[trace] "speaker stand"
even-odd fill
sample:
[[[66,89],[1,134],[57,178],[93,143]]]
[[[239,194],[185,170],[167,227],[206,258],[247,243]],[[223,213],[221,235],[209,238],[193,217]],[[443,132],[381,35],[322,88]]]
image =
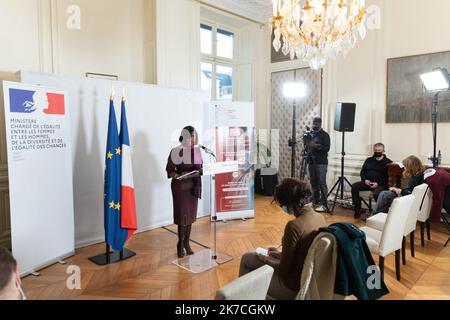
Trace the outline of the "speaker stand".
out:
[[[335,194],[334,196],[333,203],[331,211],[332,214],[334,214],[336,203],[338,199],[342,200],[346,200],[344,198],[345,185],[347,184],[351,189],[352,185],[349,180],[345,177],[344,173],[345,169],[345,133],[343,130],[342,135],[342,142],[341,163],[341,174],[337,181],[328,194],[328,197],[333,194],[334,190],[337,189]]]

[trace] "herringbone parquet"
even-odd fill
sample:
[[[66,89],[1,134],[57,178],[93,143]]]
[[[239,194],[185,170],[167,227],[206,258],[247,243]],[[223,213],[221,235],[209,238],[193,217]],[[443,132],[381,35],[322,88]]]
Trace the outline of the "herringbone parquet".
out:
[[[164,229],[154,230],[137,235],[130,240],[126,247],[138,253],[136,257],[120,263],[101,267],[89,262],[88,257],[101,253],[104,249],[104,243],[77,250],[76,255],[67,260],[68,265],[78,265],[81,269],[81,290],[68,290],[66,284],[68,274],[66,274],[67,265],[54,265],[41,271],[41,277],[29,276],[23,280],[23,287],[29,299],[173,299],[190,300],[213,299],[217,289],[237,278],[240,258],[245,252],[253,251],[258,247],[280,244],[285,224],[290,218],[271,202],[271,198],[257,197],[255,204],[256,219],[244,221],[232,221],[218,224],[218,250],[234,257],[232,261],[201,274],[193,274],[170,263],[176,258],[176,236]],[[420,247],[420,240],[416,239],[416,258],[411,258],[408,251],[408,264],[402,267],[402,279],[399,283],[395,278],[394,257],[388,257],[386,261],[385,279],[391,293],[383,299],[450,299],[450,248],[444,249],[443,244],[448,237],[445,229],[439,225],[432,228],[432,241],[427,241],[424,248]],[[212,226],[207,217],[199,220],[193,227],[192,238],[205,245],[212,246],[213,242]],[[361,225],[361,222],[355,222],[351,216],[351,212],[339,209],[334,217],[326,216],[328,223],[346,221]],[[193,244],[193,250],[202,250],[200,246]]]

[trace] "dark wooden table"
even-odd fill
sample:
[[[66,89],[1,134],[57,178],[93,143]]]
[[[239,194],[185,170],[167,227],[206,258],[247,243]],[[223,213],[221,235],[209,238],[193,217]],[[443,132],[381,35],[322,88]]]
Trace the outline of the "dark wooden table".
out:
[[[397,163],[393,163],[388,165],[389,185],[389,187],[393,187],[400,188],[404,185],[402,183],[403,179],[403,173],[404,169],[400,167]],[[450,174],[450,168],[440,167],[440,169],[444,169],[448,171]],[[432,167],[428,167],[426,168],[430,168]]]

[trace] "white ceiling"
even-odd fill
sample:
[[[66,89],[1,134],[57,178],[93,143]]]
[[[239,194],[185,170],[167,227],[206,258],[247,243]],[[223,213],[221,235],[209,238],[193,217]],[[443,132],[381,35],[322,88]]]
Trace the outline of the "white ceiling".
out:
[[[270,18],[272,14],[272,0],[204,0],[203,2],[209,3],[213,5],[224,9],[255,20],[265,24],[268,23]]]

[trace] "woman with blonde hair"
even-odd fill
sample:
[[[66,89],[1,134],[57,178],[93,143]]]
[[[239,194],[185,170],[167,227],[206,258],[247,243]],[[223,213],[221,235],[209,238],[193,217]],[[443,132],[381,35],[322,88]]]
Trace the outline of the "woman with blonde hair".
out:
[[[391,187],[389,191],[384,191],[379,195],[374,212],[376,214],[381,212],[388,213],[390,207],[394,199],[400,196],[408,195],[412,193],[415,187],[425,183],[424,176],[425,167],[423,165],[420,159],[416,156],[412,155],[403,160],[402,163],[404,167],[404,171],[403,173],[404,177],[409,178],[409,180],[407,188],[403,189]]]

